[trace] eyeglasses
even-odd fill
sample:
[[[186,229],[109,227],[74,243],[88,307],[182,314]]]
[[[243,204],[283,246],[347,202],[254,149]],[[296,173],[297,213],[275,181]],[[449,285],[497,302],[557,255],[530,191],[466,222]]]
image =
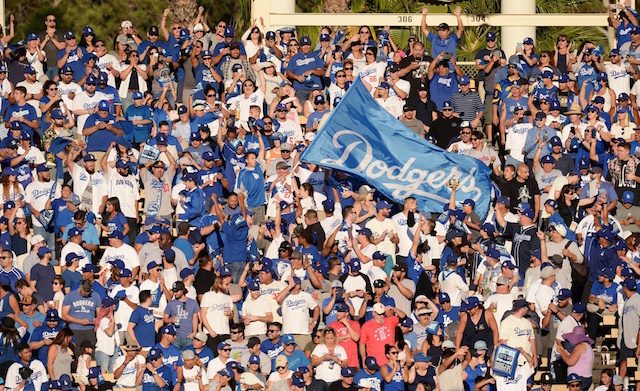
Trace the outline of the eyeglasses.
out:
[[[175,31],[176,30],[180,30],[180,27],[173,27],[172,30]]]
[[[47,89],[50,91],[56,91],[59,89],[56,87],[52,88]]]
[[[253,87],[253,84],[251,83],[250,83],[243,84],[243,87],[248,87],[249,86]]]
[[[47,22],[56,22],[56,19],[47,19]]]
[[[229,352],[231,351],[231,348],[226,348],[222,349],[222,351]]]
[[[342,74],[340,75],[336,75],[336,78],[343,78],[347,76],[343,74]]]
[[[274,333],[280,331],[279,329],[269,329],[268,328],[267,333]]]
[[[241,332],[237,331],[231,331],[230,334],[238,334]]]
[[[272,122],[263,121],[265,126],[268,125],[272,125]]]
[[[209,94],[205,96],[210,98],[212,97],[215,98],[216,96],[216,94]]]
[[[355,68],[351,67],[346,67],[344,68],[345,72],[347,70],[352,70]]]
[[[103,44],[96,44],[95,46],[96,48],[101,47],[105,47],[105,45]]]

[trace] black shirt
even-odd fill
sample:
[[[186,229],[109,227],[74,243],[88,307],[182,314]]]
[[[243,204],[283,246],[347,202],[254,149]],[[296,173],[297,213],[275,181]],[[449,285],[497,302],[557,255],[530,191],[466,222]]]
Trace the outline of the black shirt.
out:
[[[198,295],[200,295],[210,291],[216,276],[213,270],[210,271],[200,268],[195,275],[195,279],[194,286]]]
[[[341,380],[339,380],[334,382],[329,386],[328,390],[331,391],[357,391],[358,389],[354,383],[349,387],[344,387]]]
[[[429,134],[435,137],[437,145],[442,148],[446,149],[451,139],[457,137],[460,133],[460,125],[461,121],[458,117],[445,118],[441,116],[433,122],[430,129]]]
[[[435,112],[437,113],[437,107],[435,103],[431,100],[427,100],[427,102],[423,102],[419,97],[411,102],[416,111],[416,118],[422,122],[426,126],[431,127],[433,120],[432,113]]]
[[[429,65],[433,58],[427,54],[423,54],[422,57],[416,58],[413,56],[408,56],[401,60],[399,64],[400,70],[408,67],[415,61],[419,61],[419,66],[402,77],[405,80],[411,82],[411,88],[408,100],[412,100],[418,98],[417,90],[418,86],[422,83],[428,86],[428,81],[427,74]]]
[[[540,241],[536,234],[538,229],[535,224],[524,228],[520,225],[515,223],[507,223],[504,232],[504,236],[512,239],[513,244],[511,253],[515,261],[520,274],[520,278],[523,279],[530,263],[530,251],[540,249]]]
[[[514,178],[506,183],[505,190],[505,196],[509,198],[510,202],[510,210],[512,213],[516,213],[516,208],[519,202],[525,202],[530,204],[531,209],[535,210],[535,204],[534,195],[540,195],[539,188],[535,179],[530,177],[523,183],[519,182],[515,176]]]
[[[325,233],[319,221],[308,226],[308,228],[312,231],[314,240],[312,243],[314,245],[320,250],[318,251],[322,251],[323,246],[326,239]]]

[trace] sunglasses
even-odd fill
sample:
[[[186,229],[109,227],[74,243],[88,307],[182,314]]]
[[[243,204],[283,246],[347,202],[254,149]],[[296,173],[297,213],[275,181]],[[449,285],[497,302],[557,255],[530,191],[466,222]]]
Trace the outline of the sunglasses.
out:
[[[267,332],[268,333],[274,333],[279,331],[281,330],[275,329],[276,330],[272,329],[268,329]]]
[[[229,348],[225,348],[223,349],[222,350],[222,351],[229,352],[232,350]]]
[[[230,334],[238,334],[241,332],[237,331],[231,331]]]
[[[271,122],[263,121],[265,126],[267,125],[271,125],[274,123]]]
[[[248,87],[249,86],[253,87],[253,84],[251,83],[247,83],[242,86],[244,87]]]
[[[215,27],[222,28],[226,28],[226,25],[220,24],[219,24]]]
[[[453,109],[451,108],[443,108],[442,111],[453,111]]]
[[[56,19],[47,19],[47,22],[56,22]]]
[[[461,134],[466,135],[468,135],[472,133],[470,132],[461,132]]]
[[[477,141],[480,139],[476,138],[471,138],[471,141]]]
[[[209,94],[205,96],[207,97],[211,97],[215,98],[217,96],[214,94]]]
[[[549,57],[545,54],[544,54],[539,57],[543,58],[545,58]]]
[[[173,27],[172,30],[175,31],[176,30],[180,30],[180,27]]]
[[[517,67],[514,65],[508,65],[508,68],[510,69],[514,69]]]
[[[351,67],[346,67],[344,68],[345,72],[347,70],[352,70],[355,68]]]
[[[399,352],[397,351],[391,351],[390,350],[389,355],[398,355]]]
[[[279,366],[278,365],[277,370],[286,369],[286,366]]]
[[[100,47],[105,47],[105,45],[103,44],[98,44],[94,46],[97,48]]]
[[[492,39],[488,39],[487,42],[493,42],[497,40],[494,38]]]
[[[347,76],[343,74],[341,75],[336,75],[336,78],[344,78]]]
[[[52,91],[57,91],[58,90],[57,86],[56,88],[50,88],[47,90]]]
[[[60,283],[58,282],[53,282],[53,285],[60,285]]]
[[[314,334],[314,338],[321,338],[321,335],[316,334],[315,336]]]
[[[367,52],[366,55],[370,55],[373,56],[373,53]]]

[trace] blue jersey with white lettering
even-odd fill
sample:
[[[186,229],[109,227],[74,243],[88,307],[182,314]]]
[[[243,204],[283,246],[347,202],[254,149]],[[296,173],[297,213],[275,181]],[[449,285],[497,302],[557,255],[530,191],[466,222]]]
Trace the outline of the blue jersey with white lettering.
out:
[[[311,70],[324,69],[324,64],[315,53],[311,52],[306,54],[299,52],[292,57],[286,69],[296,75],[301,76],[306,72]],[[311,90],[314,84],[323,85],[320,77],[313,74],[309,74],[302,83],[295,79],[293,81],[293,87],[297,90]]]
[[[262,342],[260,347],[260,351],[264,353],[268,356],[273,360],[279,355],[283,352],[283,347],[282,342],[280,337],[276,343],[274,343],[268,339]]]
[[[11,118],[18,117],[23,117],[30,121],[37,120],[37,113],[34,107],[27,103],[21,106],[17,104],[10,106],[6,113],[5,117],[4,115],[5,122],[11,122]],[[23,122],[22,125],[23,129],[31,130],[32,134],[34,130]]]
[[[109,109],[110,114],[115,115],[115,105],[122,105],[118,90],[111,86],[107,85],[103,88],[97,87],[96,91],[101,92],[105,95],[105,99],[109,102],[110,111]]]
[[[86,71],[85,64],[83,58],[88,55],[85,47],[77,45],[75,49],[70,50],[66,62],[64,66],[70,66],[73,71],[73,76],[74,80],[78,81],[86,76]],[[64,48],[58,51],[57,60],[58,61],[64,57],[66,53],[66,48]]]
[[[354,377],[353,383],[357,385],[364,379],[368,381],[372,386],[370,391],[382,391],[382,387],[383,379],[380,370],[378,370],[373,374],[368,374],[363,367],[363,369],[358,370]]]
[[[438,74],[434,74],[433,78],[429,82],[429,84],[431,99],[436,105],[439,111],[442,107],[443,102],[451,99],[453,93],[458,92],[458,85],[456,73],[451,73],[446,76],[441,76]]]
[[[622,45],[626,43],[631,41],[631,31],[635,26],[631,23],[624,19],[623,18],[621,22],[616,30],[617,42],[617,49],[620,49]]]
[[[166,364],[161,367],[156,369],[157,374],[163,379],[166,383],[164,387],[159,387],[155,378],[151,372],[147,368],[143,374],[142,383],[142,391],[168,391],[173,388],[172,386],[173,382],[172,371]]]
[[[214,359],[214,355],[212,349],[205,345],[200,352],[201,353],[197,353],[193,345],[190,345],[185,348],[185,350],[189,350],[193,351],[200,360],[202,364],[206,367],[209,362]]]
[[[129,322],[135,324],[134,329],[134,334],[138,342],[143,349],[150,349],[155,343],[155,318],[151,309],[139,306],[132,312]]]
[[[224,222],[222,226],[222,232],[224,232],[224,243],[223,256],[225,263],[242,262],[246,262],[247,258],[247,248],[248,226],[246,220],[242,214],[238,213],[230,217],[229,220]]]
[[[108,129],[99,129],[87,137],[87,143],[86,152],[106,152],[111,144],[111,143],[115,141],[116,135]],[[90,115],[85,122],[84,129],[95,126],[100,123],[104,123],[114,125],[115,123],[115,117],[113,114],[109,114],[105,117],[100,116],[98,112]]]
[[[263,205],[266,203],[265,192],[265,180],[261,169],[246,167],[238,173],[238,176],[236,182],[236,188],[245,189],[247,193],[247,206],[250,208],[255,208]]]
[[[514,111],[516,107],[528,108],[528,102],[527,98],[523,97],[515,99],[510,96],[506,96],[502,101],[503,101],[506,113],[506,117],[505,121],[507,121],[514,117]],[[528,122],[528,116],[524,116],[524,122]]]
[[[431,51],[431,57],[436,58],[440,53],[445,52],[452,53],[454,58],[457,60],[457,56],[456,52],[457,44],[460,39],[456,34],[450,34],[446,39],[442,39],[436,34],[429,32],[427,39],[431,42],[432,46]]]
[[[184,365],[181,352],[175,345],[171,344],[167,348],[163,347],[160,343],[156,343],[154,348],[161,350],[163,354],[163,362],[164,366],[169,368],[172,373],[172,381],[177,382],[177,368]]]
[[[64,327],[64,322],[60,321],[57,327],[52,329],[45,324],[41,326],[36,327],[31,335],[29,342],[37,342],[49,339],[53,340],[57,335],[60,330]],[[44,344],[42,347],[34,352],[38,360],[42,361],[43,363],[47,361],[47,354],[49,346]]]
[[[150,108],[146,105],[142,105],[138,107],[134,105],[130,105],[125,112],[124,117],[129,121],[152,120],[152,113]],[[133,125],[133,140],[138,143],[142,142],[146,142],[149,138],[151,129],[151,124],[147,124],[143,125]]]

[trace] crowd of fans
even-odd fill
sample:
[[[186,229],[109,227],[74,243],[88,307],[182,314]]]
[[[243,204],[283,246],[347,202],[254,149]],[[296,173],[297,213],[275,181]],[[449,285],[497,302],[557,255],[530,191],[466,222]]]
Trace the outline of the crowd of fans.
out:
[[[486,46],[476,54],[477,81],[457,65],[456,48],[464,30],[458,6],[456,30],[441,22],[433,33],[426,23],[426,6],[421,27],[431,49],[413,35],[403,50],[392,40],[387,27],[377,30],[363,25],[353,37],[322,27],[317,45],[291,27],[268,32],[255,21],[242,36],[223,21],[208,27],[201,7],[191,24],[167,23],[168,12],[142,36],[130,21],[123,21],[114,43],[101,40],[88,25],[80,32],[57,30],[56,15],[46,15],[45,30],[17,43],[11,17],[10,34],[2,37],[4,63],[0,63],[0,161],[0,375],[7,391],[131,388],[168,391],[303,391],[431,391],[528,390],[537,382],[546,391],[554,384],[566,384],[570,391],[633,389],[626,359],[640,356],[640,296],[637,292],[640,263],[640,112],[640,29],[636,10],[619,6],[610,8],[610,22],[617,30],[617,46],[605,54],[603,48],[560,35],[553,51],[537,51],[533,37],[523,37],[516,48],[499,49],[494,31],[486,33]],[[327,118],[355,79],[360,78],[380,105],[413,131],[439,147],[480,160],[492,169],[493,193],[489,216],[478,216],[474,200],[456,198],[457,184],[451,181],[451,201],[438,211],[419,211],[414,196],[397,203],[357,178],[299,160]],[[618,339],[614,347],[602,344],[606,331],[600,326],[606,318],[616,318]]]

